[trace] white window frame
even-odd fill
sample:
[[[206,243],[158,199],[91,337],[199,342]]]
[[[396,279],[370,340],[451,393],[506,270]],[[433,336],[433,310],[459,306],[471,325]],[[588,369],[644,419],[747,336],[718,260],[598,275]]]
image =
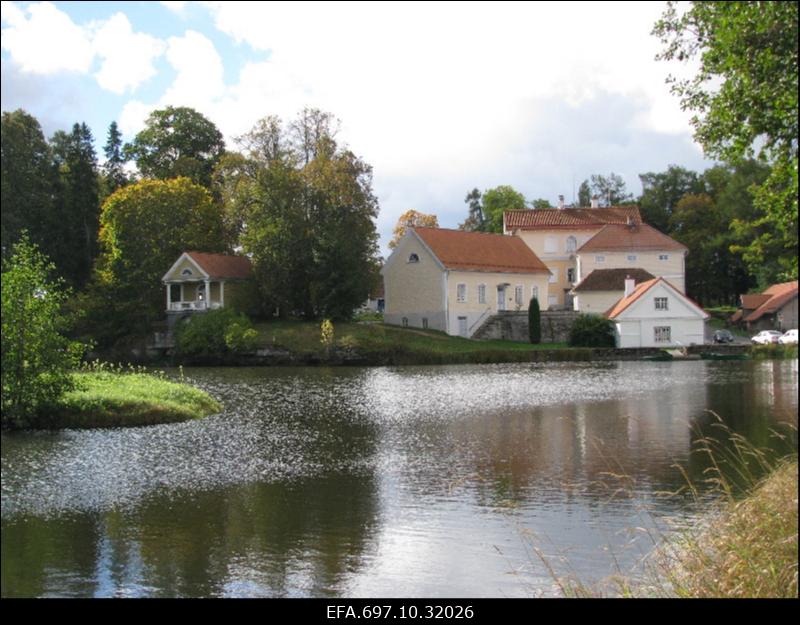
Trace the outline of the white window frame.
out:
[[[654,306],[656,311],[669,311],[669,305],[668,301],[669,301],[667,297],[654,297]]]
[[[653,330],[654,330],[654,343],[671,343],[671,326],[655,326]]]
[[[538,286],[532,286],[531,289],[531,297],[536,299],[539,300],[539,293]]]
[[[467,287],[466,283],[458,283],[457,286],[457,295],[456,299],[457,303],[466,303],[467,299]]]
[[[668,261],[669,259],[669,255],[667,254],[661,254],[658,256],[658,260],[661,261]]]
[[[548,280],[549,283],[557,283],[558,281],[558,268],[552,268],[551,271],[552,272]]]
[[[575,253],[577,249],[577,238],[571,235],[566,239],[565,250],[567,254]]]
[[[478,304],[486,304],[486,284],[479,284],[477,288],[478,294]]]
[[[515,285],[515,304],[518,306],[522,306],[524,297],[524,289],[523,285]]]

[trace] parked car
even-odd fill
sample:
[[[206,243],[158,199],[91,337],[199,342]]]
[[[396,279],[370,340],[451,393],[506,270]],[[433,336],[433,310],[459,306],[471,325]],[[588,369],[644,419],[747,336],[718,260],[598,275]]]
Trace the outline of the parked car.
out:
[[[779,343],[784,344],[791,344],[798,345],[798,328],[789,330],[779,338]]]
[[[734,337],[730,331],[724,329],[715,331],[712,338],[712,342],[716,344],[733,343],[734,341]]]
[[[781,332],[769,330],[764,330],[750,339],[753,344],[760,344],[765,345],[778,343],[782,335]]]

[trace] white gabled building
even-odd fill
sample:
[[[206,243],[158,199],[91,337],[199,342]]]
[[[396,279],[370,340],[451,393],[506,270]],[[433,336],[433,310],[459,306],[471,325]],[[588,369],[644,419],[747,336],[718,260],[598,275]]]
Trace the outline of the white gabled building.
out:
[[[622,348],[687,346],[695,344],[703,344],[705,336],[705,324],[709,316],[704,310],[664,278],[656,278],[637,285],[633,279],[626,280],[625,294],[605,315],[615,324],[616,346]]]

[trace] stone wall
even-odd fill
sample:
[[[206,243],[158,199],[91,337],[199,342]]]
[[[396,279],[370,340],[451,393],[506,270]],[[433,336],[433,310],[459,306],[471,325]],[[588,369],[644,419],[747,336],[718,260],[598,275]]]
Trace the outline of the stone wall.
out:
[[[473,335],[472,338],[482,340],[505,340],[519,342],[529,342],[528,320],[528,311],[506,311],[492,316],[483,323]],[[567,343],[572,325],[580,314],[576,311],[564,310],[560,311],[541,311],[541,333],[542,343]]]

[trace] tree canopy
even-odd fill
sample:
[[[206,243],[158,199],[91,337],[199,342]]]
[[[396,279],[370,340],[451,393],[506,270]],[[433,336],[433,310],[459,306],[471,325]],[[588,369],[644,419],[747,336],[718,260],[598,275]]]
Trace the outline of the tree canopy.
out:
[[[394,249],[405,234],[408,228],[421,227],[439,227],[437,216],[423,213],[411,209],[400,215],[393,231],[393,238],[388,244],[389,249]]]

